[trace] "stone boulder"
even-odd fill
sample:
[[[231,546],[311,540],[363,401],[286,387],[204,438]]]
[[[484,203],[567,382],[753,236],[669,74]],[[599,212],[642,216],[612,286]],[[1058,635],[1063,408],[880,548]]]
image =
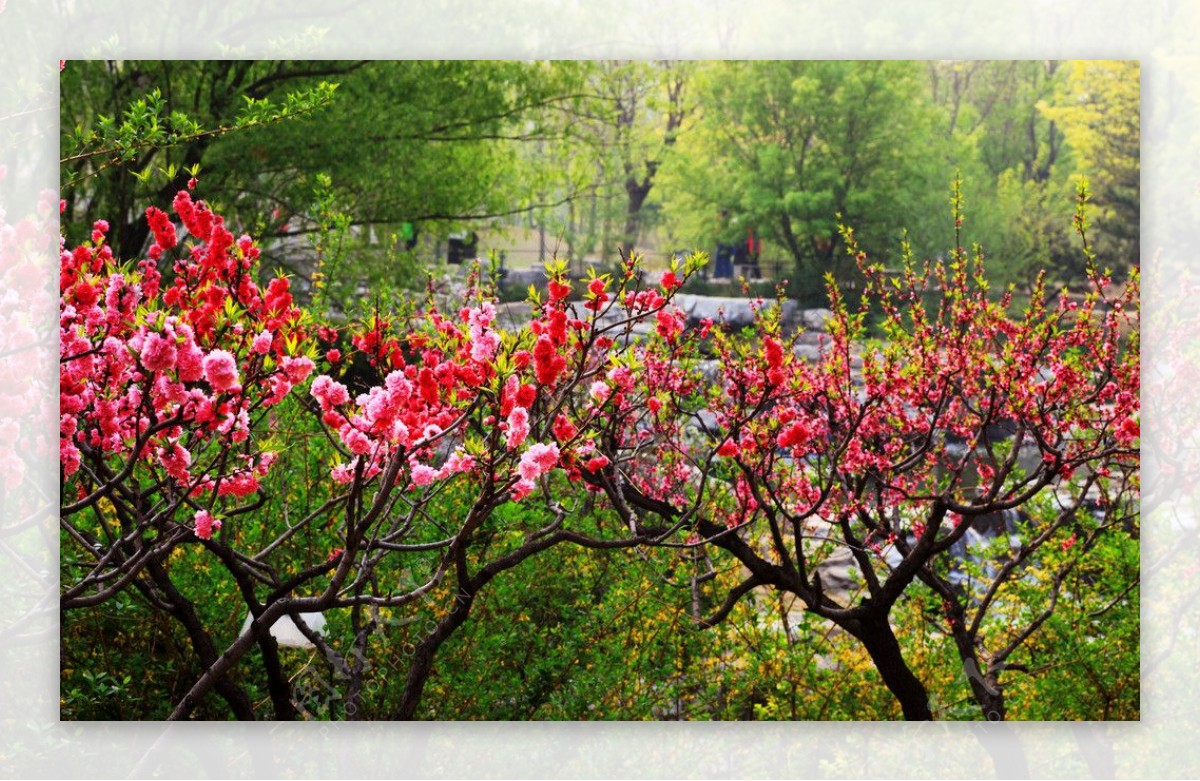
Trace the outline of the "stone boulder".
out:
[[[831,310],[824,308],[816,308],[814,309],[806,309],[798,311],[798,324],[801,324],[807,330],[813,331],[826,332],[828,321],[832,318],[832,314]]]
[[[822,353],[829,348],[829,339],[825,334],[813,331],[803,331],[798,336],[795,343],[794,350],[796,357],[809,363],[818,362]]]
[[[526,291],[531,284],[540,290],[544,289],[548,281],[544,269],[540,268],[517,269],[506,268],[501,283],[504,288]]]
[[[756,299],[736,297],[723,297],[682,294],[675,297],[675,304],[687,315],[690,327],[697,327],[702,320],[708,319],[716,323],[724,321],[728,327],[736,329],[754,325],[754,310],[752,305]],[[787,321],[793,317],[797,306],[794,301],[788,300],[783,302],[782,318]],[[764,307],[777,306],[776,302],[766,301]]]
[[[529,303],[525,301],[519,301],[496,304],[496,316],[495,323],[497,329],[508,331],[516,331],[530,322],[532,313]]]

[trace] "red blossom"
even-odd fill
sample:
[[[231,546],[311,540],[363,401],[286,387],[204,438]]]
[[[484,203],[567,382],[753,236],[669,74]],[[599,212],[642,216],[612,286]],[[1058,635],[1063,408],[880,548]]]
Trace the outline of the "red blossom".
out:
[[[571,294],[571,286],[552,279],[548,284],[548,290],[551,302],[557,302],[565,299]]]

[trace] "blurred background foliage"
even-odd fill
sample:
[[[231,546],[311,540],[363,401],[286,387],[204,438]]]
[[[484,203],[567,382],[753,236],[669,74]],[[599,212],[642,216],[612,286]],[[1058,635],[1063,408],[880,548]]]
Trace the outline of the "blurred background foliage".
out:
[[[1075,181],[1084,174],[1092,182],[1098,261],[1118,274],[1139,262],[1139,68],[1134,61],[712,61],[708,62],[326,61],[72,61],[62,74],[61,128],[68,241],[84,239],[93,219],[109,219],[120,257],[133,258],[149,246],[143,204],[164,203],[197,172],[205,195],[241,230],[266,239],[270,265],[297,276],[297,289],[312,291],[312,276],[322,264],[310,238],[338,225],[344,230],[333,258],[341,264],[329,292],[332,311],[344,311],[365,294],[396,294],[419,286],[457,250],[479,255],[534,253],[533,269],[549,256],[566,257],[582,273],[585,263],[612,265],[619,250],[639,250],[663,259],[684,249],[716,250],[718,242],[741,247],[751,235],[759,242],[758,270],[770,280],[788,279],[790,294],[812,307],[824,303],[823,274],[851,286],[856,276],[837,232],[838,221],[853,225],[865,250],[888,264],[905,229],[918,257],[945,254],[955,239],[945,228],[947,185],[960,171],[971,235],[984,246],[994,280],[1024,286],[1045,266],[1056,284],[1076,281],[1084,271],[1070,222]]]

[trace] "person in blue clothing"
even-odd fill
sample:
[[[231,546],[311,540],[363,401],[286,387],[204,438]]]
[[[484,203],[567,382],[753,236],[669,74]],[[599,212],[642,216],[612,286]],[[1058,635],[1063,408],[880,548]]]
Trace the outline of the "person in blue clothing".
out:
[[[721,228],[721,238],[717,240],[714,262],[714,270],[713,277],[718,278],[733,278],[735,265],[739,262],[739,256],[741,249],[740,243],[736,241],[725,241],[737,223],[737,217],[730,218],[728,209],[722,209],[719,214],[719,224]]]

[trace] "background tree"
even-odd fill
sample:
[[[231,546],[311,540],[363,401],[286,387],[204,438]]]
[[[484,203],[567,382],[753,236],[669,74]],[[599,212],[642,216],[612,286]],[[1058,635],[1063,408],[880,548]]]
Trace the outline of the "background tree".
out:
[[[657,227],[657,209],[651,197],[657,176],[695,106],[688,82],[698,65],[681,62],[596,61],[581,63],[555,63],[555,68],[576,81],[581,98],[551,108],[548,121],[561,125],[559,141],[535,148],[536,155],[554,158],[557,172],[544,186],[579,195],[568,199],[565,208],[546,209],[539,217],[554,233],[565,238],[573,260],[591,252],[612,259],[620,249],[627,255],[638,249],[649,228]]]
[[[70,241],[84,241],[92,223],[101,218],[111,223],[111,243],[119,257],[131,258],[148,248],[151,233],[142,213],[145,202],[167,203],[205,163],[210,150],[235,129],[247,130],[259,124],[273,124],[282,118],[314,113],[332,101],[332,90],[314,91],[323,80],[344,76],[361,67],[363,63],[331,63],[224,61],[80,61],[62,72],[61,143],[66,223]],[[222,185],[254,179],[252,170],[216,171]]]
[[[550,106],[572,100],[570,72],[544,63],[411,61],[391,62],[88,62],[64,72],[62,118],[67,210],[71,224],[89,225],[101,216],[112,224],[112,241],[119,257],[133,257],[148,248],[151,234],[139,210],[141,203],[167,201],[199,170],[209,192],[222,193],[217,205],[235,230],[278,240],[264,243],[265,265],[301,275],[296,292],[308,297],[313,260],[306,244],[288,240],[315,232],[328,233],[330,208],[346,217],[342,249],[352,257],[342,268],[343,307],[357,297],[359,284],[385,282],[414,230],[438,239],[463,226],[481,227],[541,206],[531,195],[545,175],[541,160],[520,153],[522,145],[551,137],[557,132],[546,124]],[[119,140],[141,136],[141,141],[126,153]],[[556,196],[559,204],[574,195],[569,190]],[[68,236],[73,242],[86,239],[86,231]],[[115,146],[119,154],[99,154]]]
[[[1099,261],[1120,271],[1140,265],[1140,71],[1137,61],[1077,61],[1069,64],[1064,100],[1056,104],[1044,102],[1038,106],[1050,120],[1060,125],[1076,155],[1076,170],[1088,177],[1097,209],[1096,222]]]
[[[843,282],[851,277],[837,230],[838,216],[856,226],[867,246],[889,247],[905,223],[919,233],[936,182],[949,180],[948,167],[937,149],[933,131],[935,118],[918,65],[900,62],[773,62],[712,63],[697,76],[697,100],[700,111],[695,129],[679,141],[680,152],[671,171],[670,208],[689,232],[708,241],[744,242],[749,227],[782,249],[793,263],[793,290],[811,305],[823,297],[820,280],[827,271]]]

